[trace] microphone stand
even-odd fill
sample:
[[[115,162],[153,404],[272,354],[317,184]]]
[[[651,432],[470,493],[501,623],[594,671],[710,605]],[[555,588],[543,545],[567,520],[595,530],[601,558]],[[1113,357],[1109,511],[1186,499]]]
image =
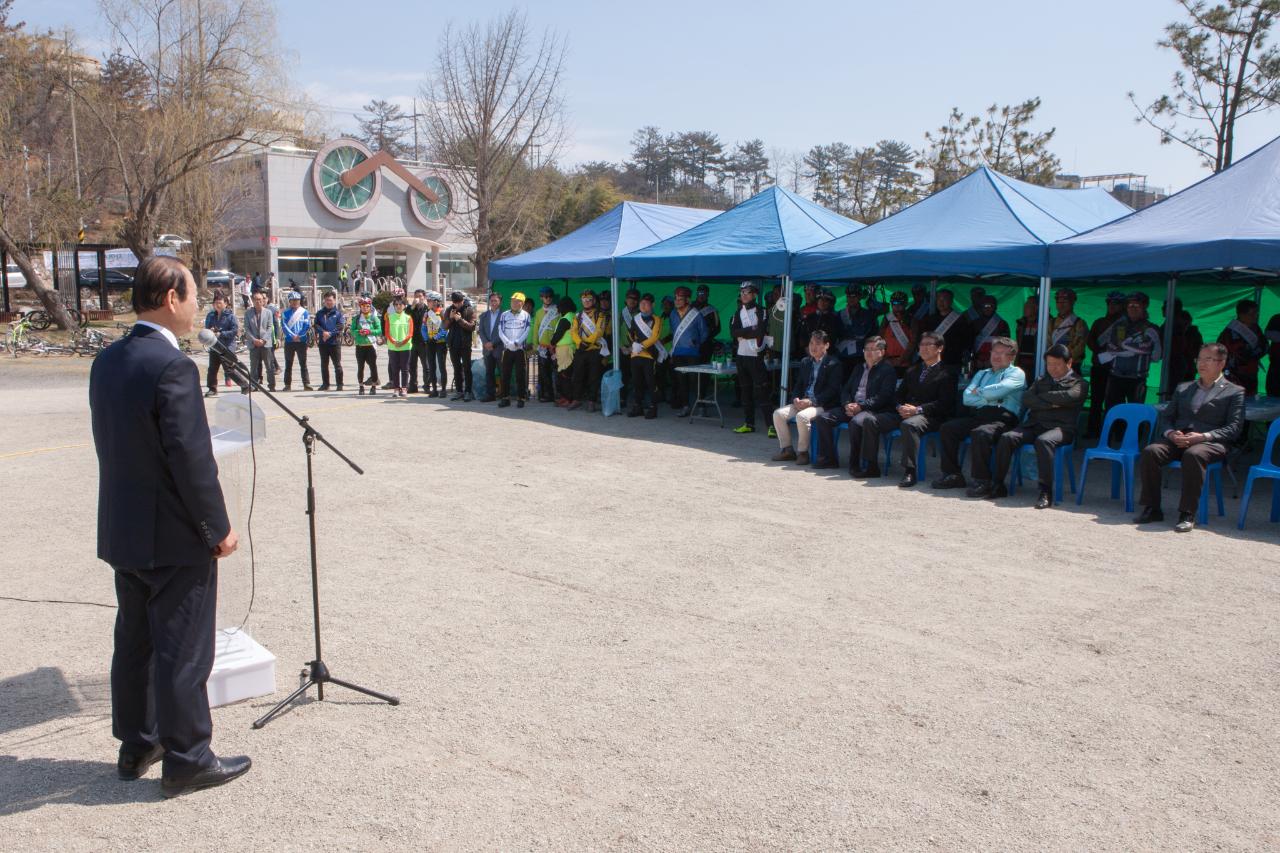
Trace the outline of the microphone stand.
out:
[[[303,431],[302,440],[305,448],[307,473],[306,510],[308,517],[315,659],[306,663],[304,683],[251,725],[253,729],[260,729],[281,713],[312,686],[316,686],[319,701],[324,701],[324,684],[331,683],[380,700],[394,706],[400,703],[400,699],[336,678],[331,673],[322,658],[318,585],[316,510],[313,464],[316,441],[320,442],[359,475],[363,475],[364,471],[318,432],[311,424],[307,416],[299,416],[251,376],[247,368],[231,352],[210,348],[241,386],[262,393],[295,422]]]

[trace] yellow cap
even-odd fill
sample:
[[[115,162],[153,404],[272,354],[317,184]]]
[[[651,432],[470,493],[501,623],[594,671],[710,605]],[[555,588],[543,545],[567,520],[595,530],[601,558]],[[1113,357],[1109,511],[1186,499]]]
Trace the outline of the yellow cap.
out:
[[[521,292],[516,292],[512,294],[512,299],[518,299],[522,301],[526,299],[525,295]]]

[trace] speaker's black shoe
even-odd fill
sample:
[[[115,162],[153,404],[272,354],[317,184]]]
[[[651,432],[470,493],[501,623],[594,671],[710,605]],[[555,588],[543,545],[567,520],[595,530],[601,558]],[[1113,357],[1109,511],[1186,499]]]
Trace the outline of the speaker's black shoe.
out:
[[[1157,507],[1144,506],[1142,510],[1134,520],[1135,524],[1144,524],[1162,521],[1164,520],[1164,515],[1161,509]]]
[[[158,744],[142,754],[121,749],[119,756],[117,766],[118,777],[122,780],[131,781],[141,778],[150,766],[164,758],[164,748]]]
[[[216,759],[213,766],[201,770],[189,776],[181,777],[162,777],[161,792],[167,798],[175,797],[198,790],[224,784],[246,773],[251,768],[251,759],[247,756],[237,756]]]

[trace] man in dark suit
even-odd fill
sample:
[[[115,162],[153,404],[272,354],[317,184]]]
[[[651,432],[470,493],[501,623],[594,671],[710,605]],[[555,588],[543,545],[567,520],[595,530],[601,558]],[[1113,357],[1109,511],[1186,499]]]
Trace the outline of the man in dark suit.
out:
[[[130,335],[107,348],[93,363],[90,381],[92,428],[99,461],[98,557],[113,566],[118,604],[111,675],[114,736],[122,742],[117,766],[120,779],[139,779],[150,765],[163,758],[162,793],[168,797],[227,782],[250,769],[248,757],[218,758],[209,749],[212,727],[206,689],[214,658],[217,558],[233,553],[239,541],[229,522],[220,487],[195,363],[180,351],[176,336],[190,334],[197,307],[196,286],[188,269],[172,257],[152,256],[138,267],[132,298],[138,321]]]
[[[994,470],[986,498],[995,499],[1008,497],[1006,482],[1016,450],[1023,445],[1033,445],[1036,454],[1039,493],[1035,506],[1038,510],[1052,507],[1054,460],[1059,447],[1074,443],[1080,414],[1088,394],[1088,382],[1074,371],[1071,352],[1066,345],[1060,343],[1049,347],[1044,356],[1045,372],[1023,391],[1021,404],[1028,413],[1027,422],[1002,433],[996,443]]]
[[[957,376],[953,368],[943,363],[944,338],[935,332],[926,332],[921,337],[918,345],[921,361],[909,369],[897,390],[897,414],[902,419],[899,425],[902,438],[902,460],[905,471],[898,487],[909,488],[917,484],[916,462],[920,443],[925,433],[938,430],[955,411],[957,392]]]
[[[849,467],[851,476],[859,478],[881,477],[878,461],[881,431],[893,429],[901,421],[895,412],[896,370],[885,360],[887,341],[876,334],[865,339],[863,349],[863,362],[856,365],[842,389],[839,406],[825,413],[813,423],[818,434],[816,468],[835,467],[838,462],[838,451],[835,440],[835,430],[841,424],[848,424],[849,442]]]
[[[829,353],[830,339],[825,331],[813,331],[809,339],[808,352],[792,378],[788,404],[777,409],[771,414],[781,450],[772,457],[773,461],[794,461],[799,465],[809,464],[809,448],[812,423],[828,409],[838,405],[842,374],[838,360]],[[795,417],[797,438],[794,449],[791,440],[789,421]]]
[[[1239,438],[1244,427],[1244,389],[1228,381],[1223,374],[1227,361],[1227,349],[1220,342],[1202,346],[1197,359],[1198,379],[1178,388],[1162,420],[1168,428],[1161,433],[1162,437],[1144,448],[1138,460],[1138,473],[1141,483],[1139,502],[1143,507],[1135,522],[1141,524],[1164,520],[1161,505],[1161,468],[1170,461],[1181,460],[1182,483],[1176,532],[1189,532],[1194,528],[1196,512],[1208,465],[1226,459],[1228,446]]]

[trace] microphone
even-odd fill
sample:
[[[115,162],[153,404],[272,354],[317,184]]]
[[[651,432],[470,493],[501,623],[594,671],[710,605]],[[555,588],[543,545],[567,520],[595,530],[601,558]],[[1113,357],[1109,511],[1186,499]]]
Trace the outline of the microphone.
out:
[[[207,351],[213,352],[229,367],[239,368],[243,367],[234,353],[219,341],[218,337],[212,330],[205,328],[198,333],[198,339]]]

